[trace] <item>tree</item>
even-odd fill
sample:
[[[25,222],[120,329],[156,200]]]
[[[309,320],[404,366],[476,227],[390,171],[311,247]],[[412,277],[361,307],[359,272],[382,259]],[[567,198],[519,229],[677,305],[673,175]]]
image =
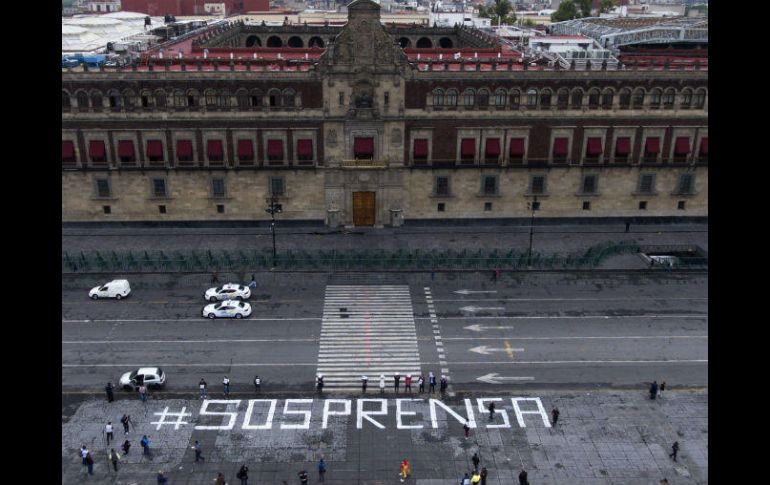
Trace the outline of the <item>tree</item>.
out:
[[[610,12],[613,8],[619,5],[619,0],[600,0],[600,12],[602,13],[606,13]]]
[[[576,5],[581,13],[580,17],[587,17],[591,16],[592,0],[575,0]]]
[[[479,16],[482,17],[490,18],[493,25],[502,24],[513,24],[516,20],[515,14],[508,0],[494,0],[494,4],[487,7],[483,6],[479,8]]]
[[[565,0],[560,4],[558,10],[551,15],[551,22],[558,22],[570,20],[580,17],[579,13],[573,1],[571,0]]]

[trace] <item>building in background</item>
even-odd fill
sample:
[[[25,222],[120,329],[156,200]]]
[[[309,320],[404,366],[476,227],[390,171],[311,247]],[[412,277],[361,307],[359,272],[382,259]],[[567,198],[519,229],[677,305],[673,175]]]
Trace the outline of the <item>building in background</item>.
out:
[[[217,15],[230,15],[243,13],[251,11],[269,11],[269,0],[122,0],[122,10],[148,14],[152,16],[163,16],[167,15],[180,16],[187,16],[204,15],[214,11]]]

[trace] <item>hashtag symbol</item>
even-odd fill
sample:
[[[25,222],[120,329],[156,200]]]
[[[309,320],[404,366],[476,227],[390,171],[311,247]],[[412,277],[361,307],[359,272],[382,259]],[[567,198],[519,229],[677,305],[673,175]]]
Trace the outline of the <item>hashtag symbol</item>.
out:
[[[154,415],[159,416],[159,420],[151,423],[157,425],[156,430],[160,430],[163,425],[174,425],[174,429],[178,430],[181,424],[190,424],[182,419],[186,416],[191,416],[191,413],[186,413],[186,407],[182,408],[181,412],[177,413],[169,412],[168,406],[166,406],[163,412],[155,412]],[[166,418],[169,417],[177,417],[176,421],[167,421]]]

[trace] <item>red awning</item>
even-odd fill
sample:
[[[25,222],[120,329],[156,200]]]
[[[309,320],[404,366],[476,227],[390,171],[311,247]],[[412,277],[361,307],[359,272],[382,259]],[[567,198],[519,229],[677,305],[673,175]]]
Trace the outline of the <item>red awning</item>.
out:
[[[74,143],[71,141],[66,141],[62,140],[62,160],[75,158],[75,152]]]
[[[284,155],[283,154],[283,140],[269,139],[267,147],[268,157],[278,158],[282,159]]]
[[[253,144],[251,140],[247,139],[239,139],[238,142],[238,155],[239,159],[244,160],[252,160],[254,151],[253,150]]]
[[[461,158],[474,158],[476,150],[475,147],[475,139],[471,138],[464,138],[461,142]]]
[[[512,157],[523,157],[525,152],[524,147],[525,138],[512,138],[510,141],[509,155]]]
[[[190,140],[177,140],[177,158],[190,158],[193,156],[192,141]]]
[[[297,142],[297,156],[302,157],[313,157],[313,148],[312,139],[299,139]]]
[[[159,140],[147,140],[147,157],[163,157],[163,151],[162,142]]]
[[[89,153],[91,158],[105,158],[105,143],[101,140],[93,140],[89,142]]]
[[[554,140],[553,151],[553,156],[566,156],[568,148],[568,138],[557,138]]]
[[[676,155],[687,155],[690,151],[690,137],[678,137],[675,142],[675,146],[674,153]]]
[[[618,137],[616,141],[616,147],[615,156],[628,156],[631,151],[631,142],[630,137]]]
[[[588,137],[587,143],[586,154],[589,156],[597,156],[601,154],[603,150],[602,147],[602,139],[598,137]]]
[[[655,154],[659,153],[660,149],[660,141],[658,137],[650,137],[646,139],[645,149],[645,153],[651,153]]]
[[[423,158],[428,156],[428,139],[414,139],[413,156],[416,157],[423,157]]]
[[[497,138],[489,138],[486,140],[485,155],[488,157],[498,157],[500,153],[500,140]]]
[[[207,140],[207,153],[209,158],[215,159],[219,159],[223,158],[223,145],[221,140]]]
[[[125,157],[134,158],[134,146],[133,141],[127,140],[120,140],[118,144],[118,153],[119,157]]]
[[[701,139],[700,151],[700,155],[704,156],[708,156],[708,137],[705,137]]]
[[[356,156],[360,155],[369,156],[373,156],[374,152],[374,141],[372,137],[362,138],[356,137],[354,141],[354,153]]]

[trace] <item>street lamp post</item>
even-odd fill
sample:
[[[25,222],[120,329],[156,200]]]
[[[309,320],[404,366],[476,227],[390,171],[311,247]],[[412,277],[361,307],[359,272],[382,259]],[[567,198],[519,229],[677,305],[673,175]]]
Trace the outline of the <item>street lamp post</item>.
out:
[[[276,247],[275,224],[275,214],[282,212],[281,208],[276,206],[276,200],[277,200],[275,196],[271,196],[270,202],[270,206],[265,211],[271,215],[271,229],[273,249],[273,266],[275,266],[276,256]]]
[[[535,211],[538,210],[538,203],[536,195],[533,200],[533,201],[529,202],[528,205],[532,212],[531,218],[529,238],[528,261],[528,266],[532,265],[531,264],[532,251],[533,241],[534,225]]]

